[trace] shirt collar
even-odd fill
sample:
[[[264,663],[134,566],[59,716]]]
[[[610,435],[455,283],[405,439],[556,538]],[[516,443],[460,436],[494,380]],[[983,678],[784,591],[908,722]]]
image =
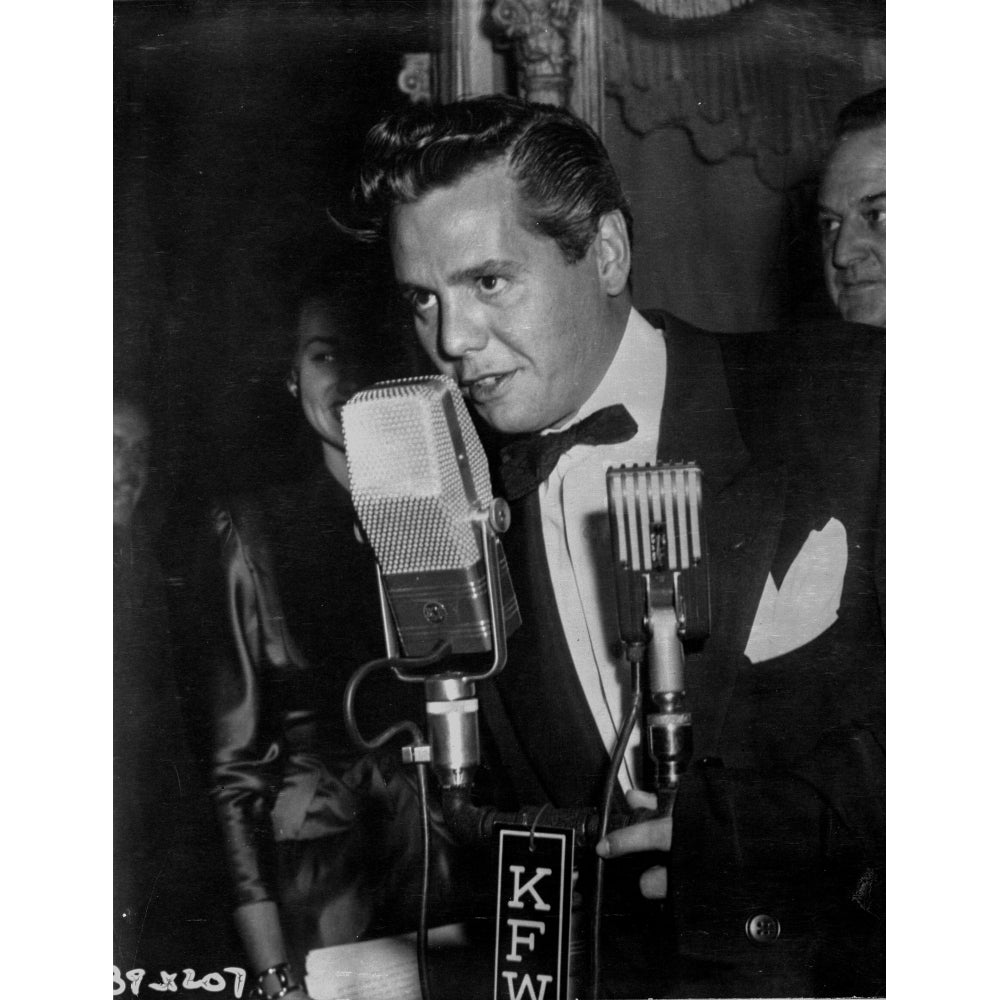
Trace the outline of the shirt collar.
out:
[[[620,403],[625,405],[638,426],[637,439],[641,441],[650,438],[655,442],[658,437],[666,379],[666,351],[662,332],[655,329],[636,309],[632,308],[620,343],[613,359],[598,386],[573,417],[557,430],[564,430],[602,408]]]

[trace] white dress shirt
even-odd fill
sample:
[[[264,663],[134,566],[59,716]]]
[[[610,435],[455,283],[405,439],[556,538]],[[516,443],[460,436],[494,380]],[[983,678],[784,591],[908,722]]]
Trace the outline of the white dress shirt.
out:
[[[559,616],[582,688],[606,748],[611,751],[631,699],[629,666],[623,657],[616,655],[619,638],[605,478],[606,469],[614,465],[656,463],[668,363],[665,338],[633,309],[616,355],[595,392],[560,431],[608,405],[624,403],[638,427],[636,435],[625,443],[602,445],[577,445],[562,454],[548,479],[539,486],[543,539]],[[788,571],[780,591],[769,576],[746,651],[754,663],[794,649],[820,634],[836,620],[847,557],[846,535],[840,522],[832,518],[821,532],[813,532]],[[619,776],[623,789],[634,787],[642,781],[641,730],[635,726]]]

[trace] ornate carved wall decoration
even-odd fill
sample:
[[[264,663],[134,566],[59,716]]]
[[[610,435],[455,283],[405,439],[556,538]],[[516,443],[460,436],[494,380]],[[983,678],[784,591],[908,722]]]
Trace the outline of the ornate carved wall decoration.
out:
[[[602,136],[603,132],[605,101],[605,86],[602,0],[582,0],[579,13],[576,19],[571,46],[572,51],[577,60],[573,70],[573,80],[569,105],[572,111],[588,123]]]
[[[736,155],[753,157],[758,178],[774,191],[796,185],[817,168],[825,154],[836,113],[849,99],[885,83],[884,8],[880,25],[877,15],[859,18],[859,5],[828,0],[800,0],[796,5],[760,0],[734,14],[703,21],[672,21],[640,9],[640,0],[604,0],[604,64],[607,95],[618,100],[625,125],[641,135],[666,126],[685,128],[699,157],[712,164]]]
[[[483,94],[508,91],[507,62],[494,50],[489,12],[492,0],[434,0],[442,8],[441,21],[441,51],[437,63],[439,70],[436,82],[438,98],[447,101]]]
[[[736,8],[752,2],[754,0],[633,0],[651,12],[671,18],[680,19],[690,19],[711,17],[726,13]]]
[[[582,0],[497,0],[491,11],[492,22],[513,45],[518,75],[518,87],[520,94],[529,100],[569,107],[576,56],[573,50],[574,31]]]
[[[429,102],[432,97],[432,57],[430,53],[406,53],[403,57],[403,65],[397,80],[398,87],[414,103]]]

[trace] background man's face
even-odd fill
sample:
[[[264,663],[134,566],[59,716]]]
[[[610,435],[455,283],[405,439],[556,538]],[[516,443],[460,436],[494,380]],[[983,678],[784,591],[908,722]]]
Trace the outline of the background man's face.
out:
[[[827,290],[844,320],[885,327],[885,259],[886,237],[885,204],[885,126],[848,135],[837,147],[826,170],[819,193],[819,216],[823,242],[824,273]]]
[[[114,525],[128,526],[145,485],[148,477],[149,445],[149,429],[145,420],[136,408],[128,404],[116,403],[114,409],[114,485],[113,489]]]
[[[574,413],[596,387],[607,365],[607,297],[602,288],[594,246],[579,263],[568,265],[554,240],[528,230],[523,223],[519,194],[503,162],[476,170],[451,187],[431,191],[415,203],[396,207],[392,219],[392,253],[398,282],[411,305],[416,331],[423,347],[440,370],[456,379],[470,404],[490,425],[504,433],[530,432],[552,426]]]

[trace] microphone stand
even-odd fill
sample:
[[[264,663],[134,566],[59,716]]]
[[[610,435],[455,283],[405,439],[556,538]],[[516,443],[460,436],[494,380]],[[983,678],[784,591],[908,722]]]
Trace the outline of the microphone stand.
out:
[[[603,792],[598,839],[603,839],[610,829],[663,817],[671,817],[680,779],[691,759],[691,714],[684,709],[684,656],[674,601],[674,586],[661,574],[651,574],[645,581],[645,612],[642,617],[644,637],[625,641],[625,656],[630,666],[632,694],[629,710],[619,732],[612,754]],[[638,810],[623,821],[612,822],[610,809],[621,766],[630,737],[641,711],[644,690],[648,690],[659,711],[648,715],[645,720],[649,750],[654,766],[654,787],[658,801],[656,810]],[[596,858],[590,942],[590,984],[592,1000],[600,1000],[601,962],[600,958],[605,859]]]
[[[661,576],[655,575],[650,578],[649,607],[652,635],[647,657],[649,690],[653,702],[659,711],[648,715],[646,721],[650,755],[654,765],[654,787],[657,797],[657,815],[671,817],[680,779],[690,762],[692,750],[692,717],[685,704],[684,655],[674,596],[674,587]]]

